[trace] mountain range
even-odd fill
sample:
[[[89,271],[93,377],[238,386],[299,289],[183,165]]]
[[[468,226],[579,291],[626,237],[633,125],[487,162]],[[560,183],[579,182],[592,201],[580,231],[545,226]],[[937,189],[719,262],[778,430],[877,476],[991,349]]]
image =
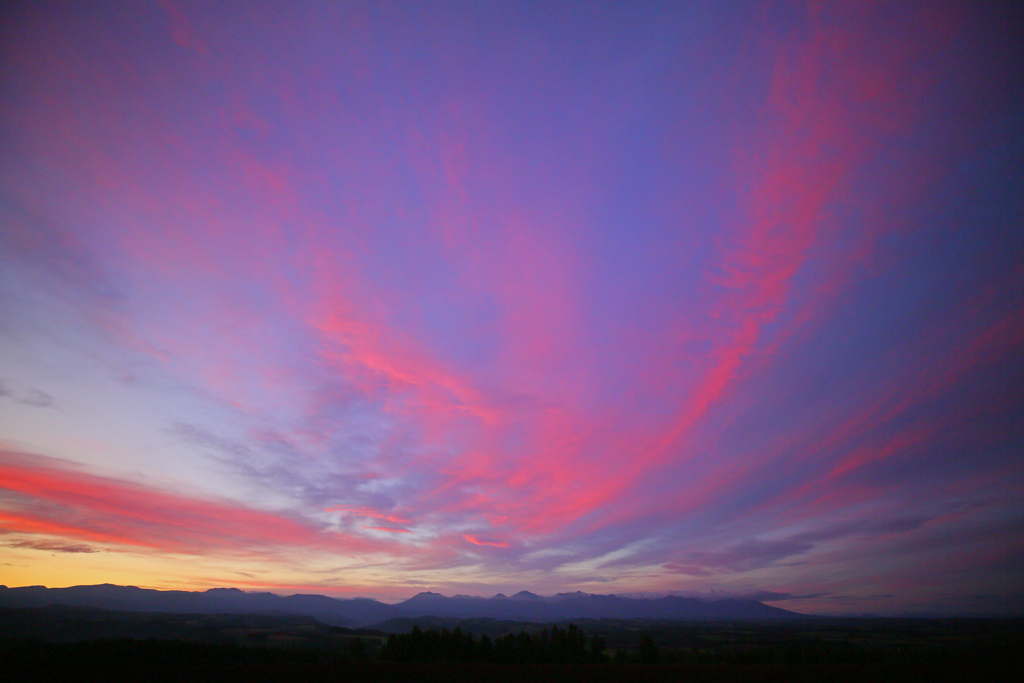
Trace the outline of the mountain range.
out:
[[[583,593],[563,593],[545,597],[524,590],[509,597],[501,594],[488,598],[458,595],[451,597],[431,592],[422,592],[403,602],[389,604],[366,598],[338,599],[320,595],[301,594],[281,596],[266,592],[247,592],[234,588],[216,588],[201,592],[157,590],[107,584],[61,588],[34,586],[10,588],[0,585],[0,607],[41,607],[63,605],[123,611],[210,614],[284,614],[310,616],[329,625],[352,627],[369,626],[392,618],[430,616],[472,619],[485,618],[541,622],[594,618],[686,620],[777,620],[801,618],[799,614],[766,605],[756,600],[739,598],[709,599],[670,596],[654,599],[643,599]]]

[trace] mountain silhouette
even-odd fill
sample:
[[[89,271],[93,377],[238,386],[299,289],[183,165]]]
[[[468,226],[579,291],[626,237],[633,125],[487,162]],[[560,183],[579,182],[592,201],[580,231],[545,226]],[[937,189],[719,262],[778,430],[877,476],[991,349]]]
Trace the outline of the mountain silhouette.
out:
[[[266,614],[311,616],[326,624],[351,627],[367,626],[393,618],[434,616],[471,619],[480,618],[543,622],[588,618],[687,620],[775,620],[801,618],[798,614],[753,600],[736,598],[704,599],[670,596],[654,599],[632,598],[576,592],[544,597],[525,590],[508,597],[501,594],[488,598],[461,595],[449,597],[433,592],[422,592],[403,602],[389,604],[366,598],[340,599],[319,595],[299,594],[282,597],[268,592],[247,592],[234,588],[218,588],[200,592],[168,591],[104,584],[63,588],[36,586],[12,588],[0,585],[0,607],[40,607],[62,605],[124,611],[210,614]]]

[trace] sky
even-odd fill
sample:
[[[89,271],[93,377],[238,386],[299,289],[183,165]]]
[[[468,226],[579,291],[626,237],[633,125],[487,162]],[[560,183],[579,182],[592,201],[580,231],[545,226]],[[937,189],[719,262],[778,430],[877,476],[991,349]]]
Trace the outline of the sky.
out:
[[[399,600],[424,590],[481,596],[505,591],[753,596],[798,612],[828,614],[1024,614],[1024,74],[1018,19],[979,3],[625,2],[25,2],[3,12],[0,57],[0,582],[9,586],[111,583],[188,591],[216,587]]]

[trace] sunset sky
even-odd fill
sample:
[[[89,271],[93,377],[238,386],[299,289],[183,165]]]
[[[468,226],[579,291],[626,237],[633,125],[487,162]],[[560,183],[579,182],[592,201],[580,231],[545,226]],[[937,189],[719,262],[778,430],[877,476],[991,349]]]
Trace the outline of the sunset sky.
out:
[[[111,583],[193,591],[216,587],[400,600],[422,590],[481,595],[502,591],[750,595],[802,613],[1024,614],[1024,62],[1017,19],[966,3],[584,2],[166,2],[31,2],[3,11],[0,41],[0,582],[9,586]]]

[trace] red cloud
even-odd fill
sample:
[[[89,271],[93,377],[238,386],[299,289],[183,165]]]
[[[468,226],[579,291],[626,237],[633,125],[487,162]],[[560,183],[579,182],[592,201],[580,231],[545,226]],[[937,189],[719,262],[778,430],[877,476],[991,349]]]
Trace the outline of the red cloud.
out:
[[[276,546],[295,546],[352,551],[381,551],[385,546],[373,540],[326,531],[304,521],[246,507],[233,502],[206,500],[50,464],[46,459],[0,450],[0,489],[16,495],[8,498],[0,512],[0,525],[7,531],[48,534],[92,542],[195,554],[223,551],[244,551]]]
[[[502,548],[506,548],[510,546],[510,544],[506,542],[481,540],[476,536],[464,533],[463,538],[467,541],[475,545],[482,546],[486,546]]]

